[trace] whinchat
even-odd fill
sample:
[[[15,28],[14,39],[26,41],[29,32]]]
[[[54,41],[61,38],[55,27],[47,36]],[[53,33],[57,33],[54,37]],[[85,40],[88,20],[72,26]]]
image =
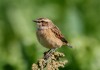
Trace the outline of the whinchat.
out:
[[[68,42],[64,37],[59,29],[56,25],[54,25],[52,21],[47,18],[39,18],[36,20],[32,20],[37,23],[37,33],[36,31],[37,38],[41,45],[42,45],[47,48],[51,49],[55,49],[60,47],[64,45],[71,47]]]

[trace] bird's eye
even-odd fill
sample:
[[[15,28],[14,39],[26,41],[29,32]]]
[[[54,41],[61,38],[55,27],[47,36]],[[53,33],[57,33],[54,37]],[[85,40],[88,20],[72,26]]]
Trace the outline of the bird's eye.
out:
[[[47,22],[43,21],[42,26],[47,26],[48,25]]]
[[[40,21],[43,23],[45,21]]]

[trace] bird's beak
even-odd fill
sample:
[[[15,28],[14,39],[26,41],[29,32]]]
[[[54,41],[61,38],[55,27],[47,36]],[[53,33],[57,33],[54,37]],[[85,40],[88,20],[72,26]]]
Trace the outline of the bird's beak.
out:
[[[37,20],[33,20],[33,22],[37,23],[38,21]]]

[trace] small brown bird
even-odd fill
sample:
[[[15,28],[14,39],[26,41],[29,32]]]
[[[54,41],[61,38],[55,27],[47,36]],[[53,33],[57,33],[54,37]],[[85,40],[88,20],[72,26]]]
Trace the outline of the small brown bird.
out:
[[[55,49],[60,47],[64,45],[68,46],[69,47],[73,47],[71,46],[70,46],[67,40],[66,40],[57,26],[53,24],[53,22],[47,18],[39,18],[36,20],[32,20],[37,23],[37,32],[36,32],[38,40],[40,43],[42,45],[47,48],[55,50]]]

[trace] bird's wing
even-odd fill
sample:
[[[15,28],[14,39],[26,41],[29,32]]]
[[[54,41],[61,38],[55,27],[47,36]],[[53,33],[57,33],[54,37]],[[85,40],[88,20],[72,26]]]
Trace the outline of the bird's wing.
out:
[[[64,37],[57,26],[53,26],[55,27],[51,28],[51,30],[55,35],[56,37],[60,39],[63,43],[67,45],[68,43],[68,42]]]

